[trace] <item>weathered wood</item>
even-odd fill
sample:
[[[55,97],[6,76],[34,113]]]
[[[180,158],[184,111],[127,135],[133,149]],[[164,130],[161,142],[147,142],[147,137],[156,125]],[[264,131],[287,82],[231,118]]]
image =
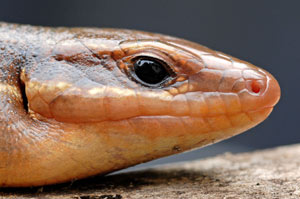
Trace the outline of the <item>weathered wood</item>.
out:
[[[51,198],[100,199],[147,198],[175,198],[190,199],[194,198],[229,199],[241,198],[245,199],[262,198],[278,199],[287,198],[295,199],[300,197],[300,145],[292,145],[278,148],[249,153],[235,154],[237,155],[227,154],[202,160],[164,166],[154,169],[128,173],[118,174],[112,176],[100,177],[96,177],[67,184],[36,188],[18,189],[0,189],[0,198]]]

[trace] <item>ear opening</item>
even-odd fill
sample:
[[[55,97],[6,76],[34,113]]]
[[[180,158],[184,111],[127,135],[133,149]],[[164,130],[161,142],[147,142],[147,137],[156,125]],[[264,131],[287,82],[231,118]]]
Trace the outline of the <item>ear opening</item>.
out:
[[[28,114],[28,100],[26,95],[26,91],[24,82],[22,80],[18,81],[20,82],[19,85],[20,85],[19,87],[21,92],[22,98],[24,109]]]

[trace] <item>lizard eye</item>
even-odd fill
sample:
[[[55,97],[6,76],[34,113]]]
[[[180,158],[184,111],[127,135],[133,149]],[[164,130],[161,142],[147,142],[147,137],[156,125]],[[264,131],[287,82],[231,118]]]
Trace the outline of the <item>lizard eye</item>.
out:
[[[134,59],[133,60],[133,65],[131,73],[132,77],[138,82],[146,86],[153,87],[158,87],[165,83],[172,78],[174,72],[172,70],[166,63],[158,59],[150,57],[138,57]]]

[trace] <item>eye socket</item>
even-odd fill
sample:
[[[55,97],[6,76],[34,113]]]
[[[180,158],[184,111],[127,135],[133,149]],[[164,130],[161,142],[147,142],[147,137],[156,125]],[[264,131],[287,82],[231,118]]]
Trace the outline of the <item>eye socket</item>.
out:
[[[133,65],[131,73],[134,79],[144,85],[152,87],[160,86],[168,80],[170,80],[172,76],[171,69],[166,63],[162,61],[155,58],[149,57],[138,57],[133,60]]]

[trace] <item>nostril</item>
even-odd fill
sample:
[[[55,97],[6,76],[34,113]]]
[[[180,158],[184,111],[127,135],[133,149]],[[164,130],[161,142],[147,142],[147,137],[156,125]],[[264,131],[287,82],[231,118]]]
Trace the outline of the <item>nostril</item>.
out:
[[[257,93],[259,93],[261,90],[261,85],[258,81],[254,80],[253,80],[251,84],[251,88],[252,92]]]
[[[251,79],[253,80],[247,80],[246,83],[246,87],[249,92],[256,95],[260,95],[263,91],[265,89],[265,85],[263,80]]]
[[[260,110],[264,108],[271,108],[275,106],[278,101],[280,97],[280,88],[278,83],[274,77],[268,73],[266,73],[266,79],[252,79],[246,80],[246,89],[242,90],[239,94],[239,98],[242,106],[242,110],[246,112]]]

